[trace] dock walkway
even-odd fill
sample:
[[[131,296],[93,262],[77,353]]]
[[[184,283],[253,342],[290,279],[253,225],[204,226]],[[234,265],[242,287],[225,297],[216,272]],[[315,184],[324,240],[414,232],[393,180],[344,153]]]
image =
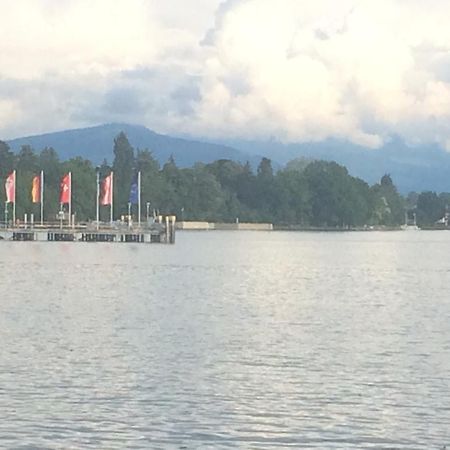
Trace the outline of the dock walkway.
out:
[[[86,224],[81,223],[70,226],[53,223],[49,223],[41,225],[20,224],[13,227],[0,224],[0,241],[28,241],[51,242],[80,242],[121,243],[164,243],[171,244],[175,243],[175,216],[167,216],[159,222],[146,223],[139,226],[129,226],[123,223],[103,224],[90,223]]]

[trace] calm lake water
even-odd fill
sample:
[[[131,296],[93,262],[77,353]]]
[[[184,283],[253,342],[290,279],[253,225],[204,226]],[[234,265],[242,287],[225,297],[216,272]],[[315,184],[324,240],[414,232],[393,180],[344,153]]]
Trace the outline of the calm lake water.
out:
[[[450,442],[450,232],[344,233],[178,232],[176,246],[54,243],[0,243],[0,448],[143,448],[312,448],[441,449]]]

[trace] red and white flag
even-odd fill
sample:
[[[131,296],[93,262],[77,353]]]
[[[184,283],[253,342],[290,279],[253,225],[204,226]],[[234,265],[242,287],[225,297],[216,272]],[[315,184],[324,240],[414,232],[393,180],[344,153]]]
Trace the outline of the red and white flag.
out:
[[[71,202],[71,173],[69,172],[69,173],[64,175],[61,180],[60,187],[60,203],[63,204],[70,204]]]
[[[112,198],[113,194],[112,189],[112,171],[102,182],[101,191],[101,195],[100,202],[102,206],[111,205],[112,203]]]
[[[16,171],[12,171],[8,176],[5,183],[6,198],[6,202],[9,203],[15,203],[16,191]]]

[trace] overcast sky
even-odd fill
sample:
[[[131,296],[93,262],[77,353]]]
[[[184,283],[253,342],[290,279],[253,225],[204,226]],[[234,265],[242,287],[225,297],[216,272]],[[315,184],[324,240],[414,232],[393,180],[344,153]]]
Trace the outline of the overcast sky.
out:
[[[286,142],[315,141],[333,137],[376,148],[396,133],[412,144],[438,142],[450,151],[450,3],[446,0],[156,0],[0,0],[0,139],[116,121],[142,124],[159,132],[197,136],[260,139],[278,139]]]

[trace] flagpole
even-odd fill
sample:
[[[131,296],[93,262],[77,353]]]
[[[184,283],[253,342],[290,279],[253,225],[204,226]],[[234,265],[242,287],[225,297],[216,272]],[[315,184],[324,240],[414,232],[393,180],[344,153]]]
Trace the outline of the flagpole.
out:
[[[69,227],[69,229],[71,225],[72,215],[71,217],[72,209],[72,175],[70,171],[69,174],[69,222],[68,220]]]
[[[99,205],[100,185],[100,175],[99,168],[97,168],[96,173],[96,186],[97,188],[96,193],[97,191],[96,200],[96,229],[99,230]]]
[[[14,194],[13,211],[13,227],[15,227],[16,219],[16,170],[13,171],[14,185]]]
[[[41,207],[40,211],[41,217],[40,216],[41,222],[41,228],[43,225],[43,216],[44,208],[43,204],[44,198],[44,174],[43,170],[41,170],[41,174],[40,191],[40,199]]]
[[[139,170],[138,175],[138,225],[140,228],[141,222],[141,173]]]
[[[111,192],[111,196],[110,213],[110,220],[111,226],[113,223],[113,201],[114,191],[113,178],[114,172],[111,172],[110,177],[111,175],[111,187],[110,185]]]

